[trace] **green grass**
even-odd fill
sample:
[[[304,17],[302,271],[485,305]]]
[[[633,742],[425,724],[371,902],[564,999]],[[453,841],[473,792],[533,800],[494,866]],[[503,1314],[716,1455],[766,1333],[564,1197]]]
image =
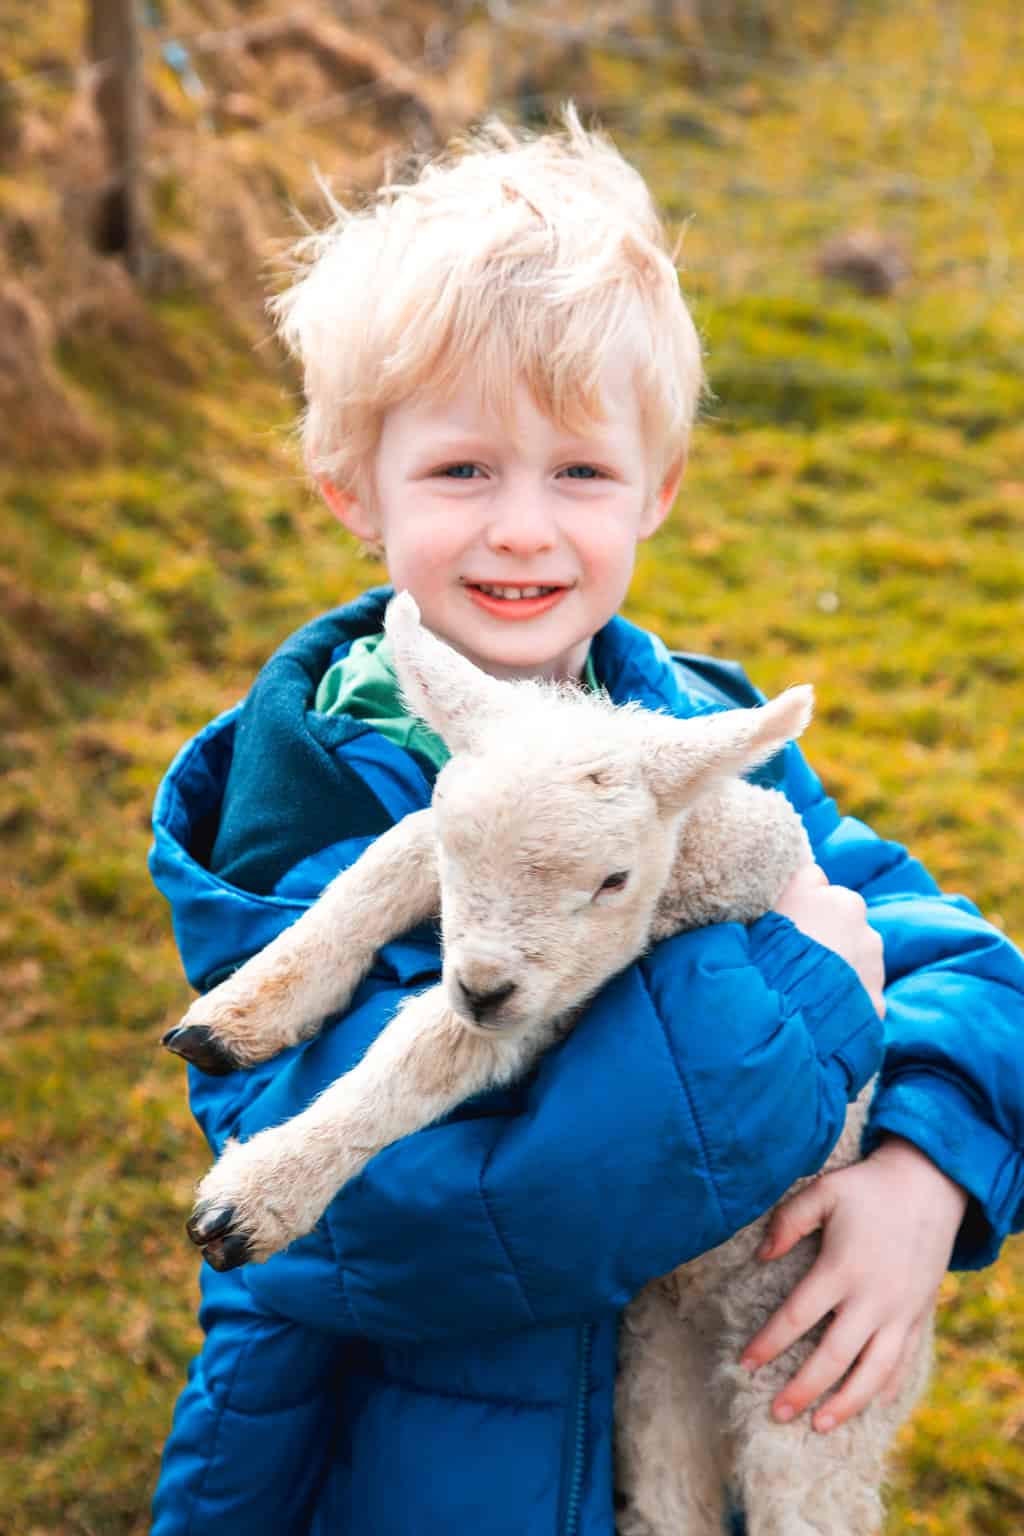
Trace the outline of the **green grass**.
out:
[[[628,612],[678,645],[742,657],[764,688],[810,679],[820,698],[807,749],[843,807],[911,845],[945,885],[974,897],[1008,932],[1024,937],[1020,867],[1024,830],[1024,625],[1024,320],[1010,275],[1023,256],[1020,92],[1010,65],[1021,56],[1011,0],[961,9],[963,40],[953,55],[932,3],[859,11],[835,59],[814,56],[698,96],[672,68],[605,56],[593,68],[621,140],[689,229],[683,253],[715,388],[672,523],[642,552]],[[160,773],[183,738],[241,695],[256,667],[293,626],[379,577],[303,489],[286,438],[296,383],[214,297],[173,294],[152,305],[157,347],[97,342],[64,347],[59,364],[112,435],[116,451],[92,469],[1,471],[0,687],[1,972],[7,1004],[0,1030],[0,1296],[5,1312],[5,1367],[0,1399],[0,1508],[10,1536],[139,1536],[174,1398],[195,1345],[195,1262],[180,1229],[206,1155],[186,1111],[180,1070],[154,1044],[187,1001],[164,908],[145,874],[148,810]],[[946,1281],[935,1384],[900,1445],[888,1529],[948,1536],[1015,1536],[1024,1522],[1024,1246],[1016,1239],[993,1271]],[[825,286],[812,272],[816,242],[857,220],[894,228],[913,245],[915,278],[890,301],[868,301]]]

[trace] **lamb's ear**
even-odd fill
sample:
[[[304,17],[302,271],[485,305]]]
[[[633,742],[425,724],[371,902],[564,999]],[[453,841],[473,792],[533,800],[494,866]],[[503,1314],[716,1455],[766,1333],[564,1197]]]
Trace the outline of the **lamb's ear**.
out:
[[[648,782],[657,799],[673,809],[682,807],[726,777],[739,775],[765,762],[805,729],[813,711],[813,687],[806,685],[790,688],[758,709],[735,709],[682,721],[659,721],[646,763]]]
[[[509,708],[510,685],[489,676],[421,625],[418,606],[409,592],[401,592],[390,601],[385,616],[385,630],[391,645],[396,673],[407,706],[441,737],[452,753],[474,750],[484,721]]]

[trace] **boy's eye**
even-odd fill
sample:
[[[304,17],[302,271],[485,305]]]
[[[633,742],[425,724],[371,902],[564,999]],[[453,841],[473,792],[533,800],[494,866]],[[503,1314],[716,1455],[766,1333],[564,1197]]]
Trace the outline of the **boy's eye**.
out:
[[[479,472],[479,466],[466,462],[443,466],[436,472],[443,477],[467,480]]]
[[[595,479],[604,478],[603,472],[594,465],[586,464],[569,465],[564,472],[568,477],[580,479]]]

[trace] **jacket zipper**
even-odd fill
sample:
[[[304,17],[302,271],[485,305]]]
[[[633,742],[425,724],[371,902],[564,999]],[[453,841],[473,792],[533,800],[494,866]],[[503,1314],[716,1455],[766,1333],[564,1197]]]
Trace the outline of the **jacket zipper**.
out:
[[[563,1536],[577,1536],[584,1473],[591,1367],[592,1362],[594,1325],[589,1323],[582,1326],[580,1335],[573,1430],[573,1451],[563,1532]]]

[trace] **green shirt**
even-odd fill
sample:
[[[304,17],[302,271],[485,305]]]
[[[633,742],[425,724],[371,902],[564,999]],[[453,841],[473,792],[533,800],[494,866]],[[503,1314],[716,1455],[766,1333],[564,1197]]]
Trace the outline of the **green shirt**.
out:
[[[344,714],[365,722],[397,745],[417,752],[440,770],[451,755],[440,737],[418,718],[407,713],[402,702],[389,642],[385,634],[379,633],[355,640],[345,657],[331,665],[322,678],[316,693],[315,706],[318,712],[328,715]],[[599,686],[589,652],[584,667],[583,683],[587,688],[596,691]]]

